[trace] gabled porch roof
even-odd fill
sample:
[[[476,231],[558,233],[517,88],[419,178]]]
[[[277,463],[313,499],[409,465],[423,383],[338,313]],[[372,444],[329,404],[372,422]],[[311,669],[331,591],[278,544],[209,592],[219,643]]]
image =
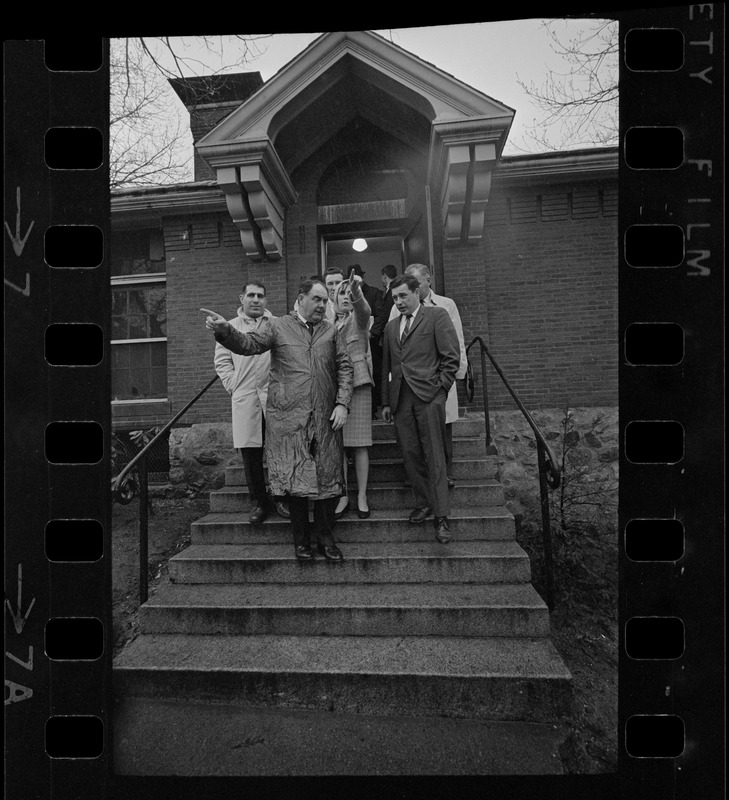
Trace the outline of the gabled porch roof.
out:
[[[487,96],[373,32],[330,32],[319,37],[206,135],[195,146],[214,171],[248,255],[255,260],[277,260],[282,254],[284,212],[297,198],[290,176],[294,168],[354,116],[358,114],[407,142],[410,119],[429,126],[427,183],[440,202],[446,241],[477,240],[482,235],[483,215],[489,192],[491,171],[502,152],[515,111]],[[328,99],[337,96],[337,114],[322,114]],[[296,148],[286,143],[296,140]]]

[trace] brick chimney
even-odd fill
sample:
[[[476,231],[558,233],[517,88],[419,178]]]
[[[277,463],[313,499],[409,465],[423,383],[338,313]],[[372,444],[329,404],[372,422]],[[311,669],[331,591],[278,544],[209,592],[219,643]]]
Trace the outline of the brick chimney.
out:
[[[259,72],[247,72],[208,76],[169,79],[170,84],[185,105],[190,115],[190,126],[194,144],[247,99],[264,83]],[[215,174],[196,151],[194,157],[194,181],[215,179]]]

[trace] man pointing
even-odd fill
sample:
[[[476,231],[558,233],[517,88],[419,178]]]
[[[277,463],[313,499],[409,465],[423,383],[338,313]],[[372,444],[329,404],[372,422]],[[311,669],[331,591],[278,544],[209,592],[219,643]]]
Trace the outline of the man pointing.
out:
[[[324,317],[328,297],[325,285],[319,281],[307,280],[299,288],[298,309],[285,316],[268,321],[260,329],[246,333],[237,331],[221,316],[207,309],[200,309],[206,315],[206,328],[214,333],[216,341],[236,354],[251,355],[271,351],[271,368],[266,417],[267,429],[265,448],[271,493],[278,496],[288,494],[290,515],[296,558],[305,561],[313,559],[312,534],[316,537],[318,551],[327,561],[340,561],[344,558],[333,537],[336,504],[344,489],[342,429],[347,417],[353,389],[353,367],[340,334]],[[308,513],[309,498],[314,500],[314,529],[310,529]]]

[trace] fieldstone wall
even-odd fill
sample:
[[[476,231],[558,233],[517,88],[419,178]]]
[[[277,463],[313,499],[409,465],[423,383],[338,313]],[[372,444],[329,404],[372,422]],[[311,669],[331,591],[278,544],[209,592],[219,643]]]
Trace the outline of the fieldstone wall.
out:
[[[183,487],[194,492],[221,488],[225,481],[225,467],[230,466],[239,466],[242,462],[234,447],[230,423],[199,423],[186,428],[178,428],[171,430],[169,439],[170,481],[174,486]]]
[[[577,484],[599,488],[605,497],[617,498],[617,485],[619,474],[618,407],[580,407],[565,409],[544,409],[531,412],[534,420],[545,436],[560,464],[564,461],[564,478],[570,481],[572,488]],[[500,479],[505,488],[507,506],[516,517],[538,514],[539,496],[536,444],[533,432],[519,410],[491,412],[492,439],[498,453]]]

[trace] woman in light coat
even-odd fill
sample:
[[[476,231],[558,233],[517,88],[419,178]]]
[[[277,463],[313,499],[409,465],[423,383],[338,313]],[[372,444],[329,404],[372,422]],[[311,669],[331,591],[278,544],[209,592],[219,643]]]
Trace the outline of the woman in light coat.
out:
[[[342,333],[354,370],[354,390],[349,415],[343,430],[343,445],[352,452],[357,480],[357,506],[358,516],[363,519],[370,516],[367,494],[369,466],[369,448],[372,444],[372,389],[373,383],[372,360],[369,342],[369,330],[371,322],[371,309],[361,289],[362,278],[352,271],[348,280],[339,284],[334,293],[335,327]],[[349,498],[346,490],[336,509],[337,518],[348,510]],[[346,480],[347,466],[345,457],[344,471]]]

